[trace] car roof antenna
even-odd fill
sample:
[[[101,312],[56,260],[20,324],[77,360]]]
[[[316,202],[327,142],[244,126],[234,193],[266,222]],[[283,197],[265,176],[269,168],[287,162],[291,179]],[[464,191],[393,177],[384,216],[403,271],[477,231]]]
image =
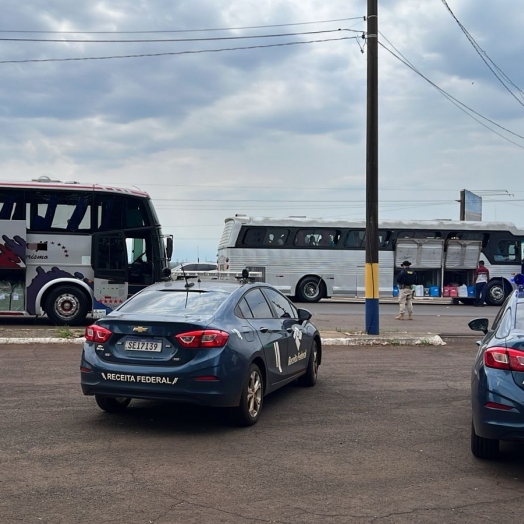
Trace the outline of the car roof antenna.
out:
[[[194,282],[189,282],[188,276],[186,274],[184,269],[184,265],[182,263],[181,267],[184,279],[185,279],[185,283],[184,287],[187,289],[194,286]]]

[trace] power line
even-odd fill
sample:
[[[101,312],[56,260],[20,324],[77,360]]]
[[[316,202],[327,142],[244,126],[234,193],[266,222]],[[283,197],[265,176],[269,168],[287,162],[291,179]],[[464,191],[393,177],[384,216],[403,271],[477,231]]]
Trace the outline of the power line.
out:
[[[516,99],[518,103],[524,106],[524,104],[511,90],[493,68],[488,61],[499,71],[500,71],[505,78],[523,95],[523,91],[511,81],[493,61],[480,47],[472,36],[457,18],[445,0],[441,0],[449,12],[461,29],[475,50],[493,74],[511,95]]]
[[[148,34],[171,33],[211,32],[244,30],[273,28],[280,27],[287,27],[307,25],[348,21],[357,20],[365,20],[364,16],[354,17],[295,23],[251,26],[218,28],[198,29],[168,30],[150,30],[128,31],[59,31],[37,30],[0,30],[0,33],[50,34]]]
[[[460,101],[448,93],[426,77],[418,69],[386,47],[385,45],[380,42],[378,43],[393,56],[403,63],[434,87],[464,113],[484,127],[505,140],[515,145],[520,148],[524,149],[524,146],[513,141],[491,128],[483,122],[476,118],[465,110],[464,108],[501,129],[519,138],[524,139],[524,137],[511,131],[477,112]]]
[[[213,189],[217,188],[230,190],[231,189],[262,189],[274,192],[274,188],[270,188],[266,186],[229,186],[223,185],[182,184],[176,183],[176,188],[183,187],[206,189],[210,188]],[[359,188],[344,187],[308,186],[306,187],[300,187],[300,191],[307,190],[334,190],[339,191],[344,190],[351,191],[360,190],[364,191],[365,187]],[[140,183],[140,187],[160,186],[175,187],[175,184],[171,183]],[[431,192],[444,192],[459,191],[459,189],[432,189]],[[381,187],[381,190],[394,191],[407,191],[403,188],[398,188]],[[286,189],[297,191],[297,186],[283,186],[279,185],[279,190]],[[427,188],[410,188],[409,191],[418,191],[427,192]]]
[[[224,52],[242,50],[248,50],[265,48],[280,47],[299,45],[328,42],[357,39],[358,37],[345,37],[329,39],[325,39],[306,41],[301,41],[273,44],[217,49],[192,50],[177,52],[151,53],[126,55],[119,55],[95,57],[50,58],[42,59],[2,60],[0,64],[19,63],[61,62],[74,61],[104,60],[152,57],[197,54]]]
[[[315,35],[340,32],[347,32],[362,33],[362,31],[346,28],[338,28],[338,29],[315,31],[292,33],[268,34],[260,35],[230,36],[198,38],[159,39],[139,39],[117,40],[96,40],[74,39],[46,39],[24,38],[4,38],[0,37],[0,41],[9,42],[31,42],[64,43],[143,43],[192,42],[224,41],[231,40],[235,40],[273,38],[300,36]]]

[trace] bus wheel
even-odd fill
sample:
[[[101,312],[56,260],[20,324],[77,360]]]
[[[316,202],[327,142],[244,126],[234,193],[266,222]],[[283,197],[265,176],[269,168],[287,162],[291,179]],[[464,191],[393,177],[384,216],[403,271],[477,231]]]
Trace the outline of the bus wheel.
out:
[[[505,288],[503,282],[496,282],[496,281],[488,285],[486,292],[486,302],[490,305],[498,306],[502,305],[506,297]]]
[[[82,323],[86,317],[88,308],[87,304],[87,300],[83,292],[79,289],[73,286],[61,286],[52,290],[47,297],[45,304],[45,311],[50,320],[58,325],[78,325]]]
[[[300,281],[297,287],[297,297],[300,301],[305,302],[318,302],[324,295],[324,285],[318,277],[306,277]]]

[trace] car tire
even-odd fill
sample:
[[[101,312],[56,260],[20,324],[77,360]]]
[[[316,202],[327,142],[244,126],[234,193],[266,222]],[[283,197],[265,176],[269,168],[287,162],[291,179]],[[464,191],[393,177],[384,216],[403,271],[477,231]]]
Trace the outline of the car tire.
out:
[[[125,397],[112,397],[99,395],[95,395],[95,400],[97,404],[100,408],[108,413],[121,413],[125,411],[131,402],[131,398]]]
[[[305,374],[298,378],[298,382],[299,386],[306,387],[312,387],[316,385],[318,374],[318,346],[316,341],[313,341],[310,356]]]
[[[72,286],[59,286],[51,291],[47,296],[45,303],[45,311],[49,319],[56,325],[79,325],[85,320],[88,310],[88,306],[86,296],[78,287]]]
[[[493,439],[489,439],[478,436],[475,432],[474,425],[472,421],[471,428],[471,451],[474,456],[481,459],[491,460],[497,458],[499,454],[499,440]]]
[[[296,294],[299,301],[312,303],[319,302],[321,298],[325,295],[324,290],[324,285],[320,278],[311,276],[302,279],[297,286]]]
[[[253,362],[249,367],[243,387],[239,406],[234,410],[234,420],[236,424],[242,427],[252,426],[257,422],[263,406],[264,396],[264,379],[259,367]]]

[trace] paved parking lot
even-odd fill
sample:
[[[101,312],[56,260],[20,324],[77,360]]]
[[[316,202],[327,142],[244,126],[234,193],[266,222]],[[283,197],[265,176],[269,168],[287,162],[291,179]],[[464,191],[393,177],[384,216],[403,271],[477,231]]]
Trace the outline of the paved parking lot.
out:
[[[136,401],[125,415],[112,416],[99,411],[92,398],[82,396],[78,382],[79,345],[46,346],[8,345],[0,346],[0,492],[0,523],[125,523],[129,524],[208,523],[434,523],[521,522],[524,493],[524,448],[511,444],[502,445],[502,460],[492,463],[475,460],[469,452],[469,371],[475,348],[472,339],[456,340],[443,347],[328,347],[316,388],[306,389],[290,386],[268,398],[259,424],[244,430],[229,425],[220,411]]]

